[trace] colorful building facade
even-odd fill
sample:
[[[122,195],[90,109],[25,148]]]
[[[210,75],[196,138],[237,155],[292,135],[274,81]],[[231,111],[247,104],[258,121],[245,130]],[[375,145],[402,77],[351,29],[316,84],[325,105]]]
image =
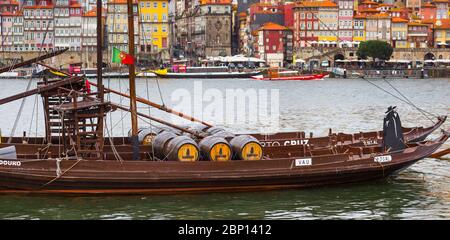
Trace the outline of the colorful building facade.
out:
[[[257,30],[258,32],[257,43],[258,41],[258,53],[259,57],[265,60],[267,64],[273,67],[283,67],[285,62],[292,62],[292,30],[286,27],[273,23],[265,23],[261,28]]]
[[[318,16],[320,20],[319,23],[319,29],[317,32],[318,38],[318,42],[323,46],[336,46],[338,39],[338,22],[336,22],[339,13],[337,4],[331,1],[325,1],[320,3],[318,10]]]
[[[363,14],[358,14],[360,15],[355,15],[353,21],[353,40],[356,42],[361,42],[366,41],[366,30],[367,16]]]
[[[169,0],[139,0],[139,37],[140,53],[157,53],[163,50],[168,48],[169,40]]]
[[[409,21],[405,19],[396,17],[395,17],[393,18],[392,19],[392,46],[395,48],[407,48],[408,44],[407,43],[408,23]]]
[[[298,2],[294,9],[294,46],[297,50],[302,47],[308,47],[313,45],[317,43],[318,39],[319,25],[319,8],[320,2],[312,2],[307,1],[303,2]]]
[[[354,5],[354,0],[337,0],[339,12],[338,16],[338,20],[339,41],[345,41],[349,42],[353,41],[353,22],[352,24],[353,19]]]
[[[108,40],[107,44],[110,52],[114,48],[120,49],[122,51],[128,52],[128,19],[127,0],[109,0],[107,7],[107,23],[106,21],[107,28]],[[136,0],[133,4],[134,24],[134,29],[135,47],[136,45],[135,51],[136,53],[138,49],[139,39],[138,16],[138,5]]]

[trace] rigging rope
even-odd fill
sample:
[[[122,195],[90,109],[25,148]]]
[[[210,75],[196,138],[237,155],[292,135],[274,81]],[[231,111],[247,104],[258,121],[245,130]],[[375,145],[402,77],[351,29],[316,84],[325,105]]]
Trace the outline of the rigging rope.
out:
[[[31,115],[31,119],[29,127],[28,132],[31,133],[32,128],[32,124],[34,120],[34,114],[36,107],[37,103],[36,99],[38,95],[36,93],[35,101],[33,105],[33,110]],[[27,138],[27,141],[28,143],[31,135],[30,133]]]
[[[14,135],[19,121],[22,114],[23,110],[26,100],[26,98],[23,98],[20,106],[19,111],[17,115],[14,123],[13,128],[10,134],[10,136],[8,140],[8,143],[11,143],[13,135]],[[41,44],[41,46],[38,53],[38,57],[41,56],[42,51],[44,43],[46,39],[47,35],[50,25],[51,21],[48,21],[47,24]],[[33,77],[30,77],[30,79],[28,82],[27,88],[26,91],[27,91],[30,89],[32,81],[33,81]]]
[[[407,101],[415,108],[427,118],[434,124],[434,121],[427,116],[426,114],[428,114],[436,118],[439,117],[422,109],[418,107],[410,100],[403,94],[394,86],[388,81],[385,79],[383,80],[389,85]]]
[[[14,122],[12,130],[10,134],[10,136],[8,140],[8,143],[10,143],[12,142],[12,138],[14,135],[19,121],[27,98],[23,98],[20,105],[18,113]],[[30,89],[33,77],[32,79],[31,77],[28,83],[26,91],[28,91]]]
[[[367,79],[363,78],[361,79],[363,79],[377,88],[381,90],[395,98],[403,102],[416,108],[420,111],[422,111],[431,115],[433,115],[432,114],[425,111],[426,110],[421,109],[407,101],[403,99],[388,91],[374,83]],[[434,121],[432,119],[425,115],[430,121],[434,123]]]

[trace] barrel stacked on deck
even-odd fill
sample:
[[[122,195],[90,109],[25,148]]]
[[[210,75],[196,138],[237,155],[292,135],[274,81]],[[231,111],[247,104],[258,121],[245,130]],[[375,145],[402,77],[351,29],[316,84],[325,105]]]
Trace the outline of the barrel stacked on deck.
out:
[[[189,162],[201,160],[202,161],[221,161],[223,162],[233,160],[262,160],[262,146],[258,140],[254,137],[249,135],[236,135],[220,127],[189,126],[185,127],[203,137],[199,138],[188,134],[184,134],[180,131],[169,127],[155,127],[143,128],[139,130],[139,139],[142,145],[151,145],[153,150],[154,158],[161,160],[184,161]]]

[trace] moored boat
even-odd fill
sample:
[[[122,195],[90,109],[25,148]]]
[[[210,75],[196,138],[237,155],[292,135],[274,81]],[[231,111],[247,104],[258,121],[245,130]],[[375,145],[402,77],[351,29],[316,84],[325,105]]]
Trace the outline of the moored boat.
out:
[[[169,108],[136,96],[135,66],[129,63],[129,95],[103,87],[102,66],[97,66],[97,84],[90,83],[83,76],[75,77],[68,74],[63,79],[51,80],[45,79],[38,83],[38,87],[0,100],[1,105],[40,93],[44,105],[45,135],[32,144],[27,140],[15,143],[11,137],[0,147],[0,193],[77,194],[138,194],[192,192],[270,190],[275,189],[312,187],[366,181],[384,178],[399,171],[432,154],[449,139],[449,133],[444,131],[437,139],[420,142],[410,142],[422,139],[441,125],[443,120],[430,128],[420,130],[418,134],[413,130],[404,132],[394,108],[389,108],[384,119],[383,131],[372,134],[330,135],[324,138],[324,145],[319,137],[313,141],[311,135],[307,144],[296,145],[272,146],[263,144],[256,134],[234,134]],[[105,116],[118,109],[131,113],[131,129],[128,141],[120,144],[113,138],[104,136],[107,129]],[[195,126],[179,126],[137,111],[137,101],[202,125],[201,129],[197,131]],[[159,129],[150,129],[149,134],[141,134],[138,127],[137,116],[143,117],[167,126]],[[129,51],[132,58],[134,50],[134,31],[132,1],[128,0],[129,34]],[[105,101],[105,94],[116,94],[130,98],[130,108],[117,103]],[[97,36],[98,49],[102,49],[101,34]],[[101,1],[97,1],[98,17],[101,17]],[[102,53],[97,51],[97,62],[102,62]],[[280,135],[274,138],[283,139],[293,138]],[[97,92],[91,92],[91,85],[96,87]],[[99,24],[98,32],[102,33],[102,28]],[[300,140],[306,137],[298,134]]]
[[[365,181],[384,178],[411,165],[421,159],[430,155],[435,151],[450,137],[446,134],[433,141],[411,144],[405,149],[400,151],[384,152],[374,147],[331,149],[327,152],[310,151],[309,153],[292,147],[282,149],[276,148],[270,150],[265,154],[272,158],[258,161],[245,160],[220,162],[210,161],[183,162],[179,161],[139,161],[93,160],[78,159],[62,161],[58,159],[2,159],[0,167],[0,193],[47,193],[70,194],[138,194],[161,193],[169,194],[183,192],[240,191],[254,191],[293,188],[313,187]]]
[[[275,81],[288,81],[292,80],[303,81],[317,80],[321,80],[328,76],[328,73],[312,74],[300,74],[298,71],[284,70],[277,68],[271,68],[267,70],[267,74],[263,75],[259,75],[253,76],[251,77],[256,80]]]
[[[290,76],[276,77],[265,77],[262,75],[252,76],[252,78],[256,80],[275,81],[284,81],[295,80],[300,81],[319,80],[323,80],[329,74],[307,74],[305,75]]]
[[[251,72],[243,71],[242,72],[236,71],[229,71],[223,70],[225,71],[209,71],[199,72],[201,71],[193,72],[172,72],[164,71],[166,72],[158,71],[153,71],[158,77],[165,78],[249,78],[253,76],[257,75],[261,73],[261,71],[249,71]]]

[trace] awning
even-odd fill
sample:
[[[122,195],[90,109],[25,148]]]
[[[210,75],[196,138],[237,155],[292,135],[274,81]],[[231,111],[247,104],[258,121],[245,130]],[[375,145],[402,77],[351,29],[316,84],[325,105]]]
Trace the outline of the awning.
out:
[[[412,61],[408,60],[397,60],[391,59],[385,62],[392,63],[409,63]]]

